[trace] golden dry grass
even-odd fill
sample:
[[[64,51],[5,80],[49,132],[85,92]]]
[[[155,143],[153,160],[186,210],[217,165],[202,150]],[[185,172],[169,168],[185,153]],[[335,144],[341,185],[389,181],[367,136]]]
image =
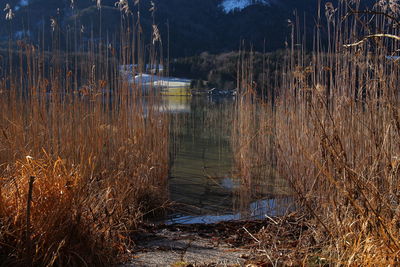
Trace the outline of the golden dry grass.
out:
[[[108,265],[122,260],[133,244],[130,238],[132,232],[145,214],[161,206],[166,199],[166,181],[168,169],[168,117],[160,111],[159,96],[151,91],[145,95],[140,84],[131,85],[120,76],[119,65],[132,64],[139,57],[145,57],[134,50],[144,44],[137,44],[135,38],[143,33],[125,31],[121,36],[121,42],[125,44],[124,49],[118,50],[100,43],[89,42],[85,51],[75,46],[60,53],[58,36],[54,33],[53,48],[50,52],[19,41],[16,53],[11,47],[3,63],[7,70],[0,83],[0,262],[6,265],[73,266],[89,266]],[[152,54],[150,60],[155,60],[157,54]]]
[[[362,38],[378,27],[388,34],[399,36],[399,31],[389,26],[394,21],[383,15],[358,13],[348,7],[350,3],[344,2],[327,23],[329,38],[324,49],[318,32],[313,50],[308,54],[302,50],[288,50],[284,68],[279,71],[281,76],[278,88],[274,87],[277,100],[270,103],[265,112],[276,118],[269,124],[272,131],[265,131],[261,134],[255,134],[259,125],[254,126],[255,101],[246,101],[247,105],[236,118],[236,126],[241,134],[236,136],[241,140],[234,140],[237,145],[253,137],[253,149],[248,145],[250,156],[243,156],[243,145],[238,145],[237,156],[240,168],[245,169],[254,162],[254,153],[258,151],[254,146],[259,145],[269,149],[273,146],[277,156],[276,167],[279,174],[286,178],[292,189],[302,212],[306,214],[312,228],[314,250],[305,255],[304,264],[311,264],[313,259],[318,258],[320,264],[359,266],[393,266],[399,263],[399,200],[400,177],[399,160],[400,126],[398,89],[399,79],[399,63],[386,56],[396,54],[397,42],[392,38]],[[241,77],[242,88],[251,87],[251,75]],[[265,135],[274,135],[275,144],[265,144]],[[274,159],[266,159],[262,152],[258,157],[269,163]],[[295,43],[302,43],[302,40],[291,40]],[[358,43],[358,36],[364,41]]]

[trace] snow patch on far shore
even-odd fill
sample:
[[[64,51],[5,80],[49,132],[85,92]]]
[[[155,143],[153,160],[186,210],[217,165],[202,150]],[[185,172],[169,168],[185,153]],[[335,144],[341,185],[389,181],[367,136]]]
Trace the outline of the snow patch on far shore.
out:
[[[230,13],[236,11],[240,11],[245,8],[251,5],[258,4],[267,5],[271,5],[270,0],[223,0],[220,6],[225,13]]]

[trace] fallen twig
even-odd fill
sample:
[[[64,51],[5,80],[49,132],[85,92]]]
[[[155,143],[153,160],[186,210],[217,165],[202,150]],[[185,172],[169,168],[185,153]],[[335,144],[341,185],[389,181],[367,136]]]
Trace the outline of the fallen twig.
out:
[[[254,239],[257,243],[260,243],[260,240],[259,240],[252,234],[243,226],[242,228]]]

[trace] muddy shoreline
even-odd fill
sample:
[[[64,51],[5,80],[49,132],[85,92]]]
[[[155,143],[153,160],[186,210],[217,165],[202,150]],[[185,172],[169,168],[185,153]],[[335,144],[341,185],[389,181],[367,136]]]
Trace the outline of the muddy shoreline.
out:
[[[287,266],[300,265],[306,253],[309,254],[313,241],[310,234],[310,226],[303,217],[293,214],[288,216],[278,217],[269,217],[263,220],[229,221],[211,224],[179,224],[165,225],[143,224],[132,236],[136,245],[132,255],[132,259],[124,266],[269,266],[282,265]]]

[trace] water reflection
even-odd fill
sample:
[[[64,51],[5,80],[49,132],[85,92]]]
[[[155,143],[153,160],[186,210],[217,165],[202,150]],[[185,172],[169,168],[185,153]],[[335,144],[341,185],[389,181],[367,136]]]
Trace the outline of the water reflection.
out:
[[[240,186],[240,181],[239,183],[238,179],[230,178],[224,178],[223,180],[222,178],[221,184],[223,187],[229,190],[233,190],[239,188]]]
[[[190,99],[190,113],[176,113],[172,120],[173,137],[175,148],[172,158],[171,174],[169,180],[171,200],[186,205],[188,210],[183,212],[191,212],[205,214],[220,212],[225,212],[225,209],[231,210],[232,202],[232,191],[221,186],[221,180],[225,178],[230,177],[232,168],[232,153],[229,142],[230,130],[228,126],[231,122],[231,112],[228,111],[233,108],[233,102],[226,99],[218,102],[202,97],[194,97]]]
[[[190,105],[191,97],[189,96],[166,96],[162,98],[162,106],[160,107],[166,111],[172,113],[189,113],[191,110]]]
[[[169,223],[210,223],[219,221],[252,218],[263,218],[265,214],[274,215],[284,213],[290,203],[287,196],[284,183],[274,176],[270,170],[271,177],[254,178],[251,182],[251,191],[240,177],[235,177],[231,140],[232,126],[234,111],[234,98],[184,97],[165,97],[164,104],[171,113],[171,164],[169,181],[170,199],[177,204],[167,221]]]

